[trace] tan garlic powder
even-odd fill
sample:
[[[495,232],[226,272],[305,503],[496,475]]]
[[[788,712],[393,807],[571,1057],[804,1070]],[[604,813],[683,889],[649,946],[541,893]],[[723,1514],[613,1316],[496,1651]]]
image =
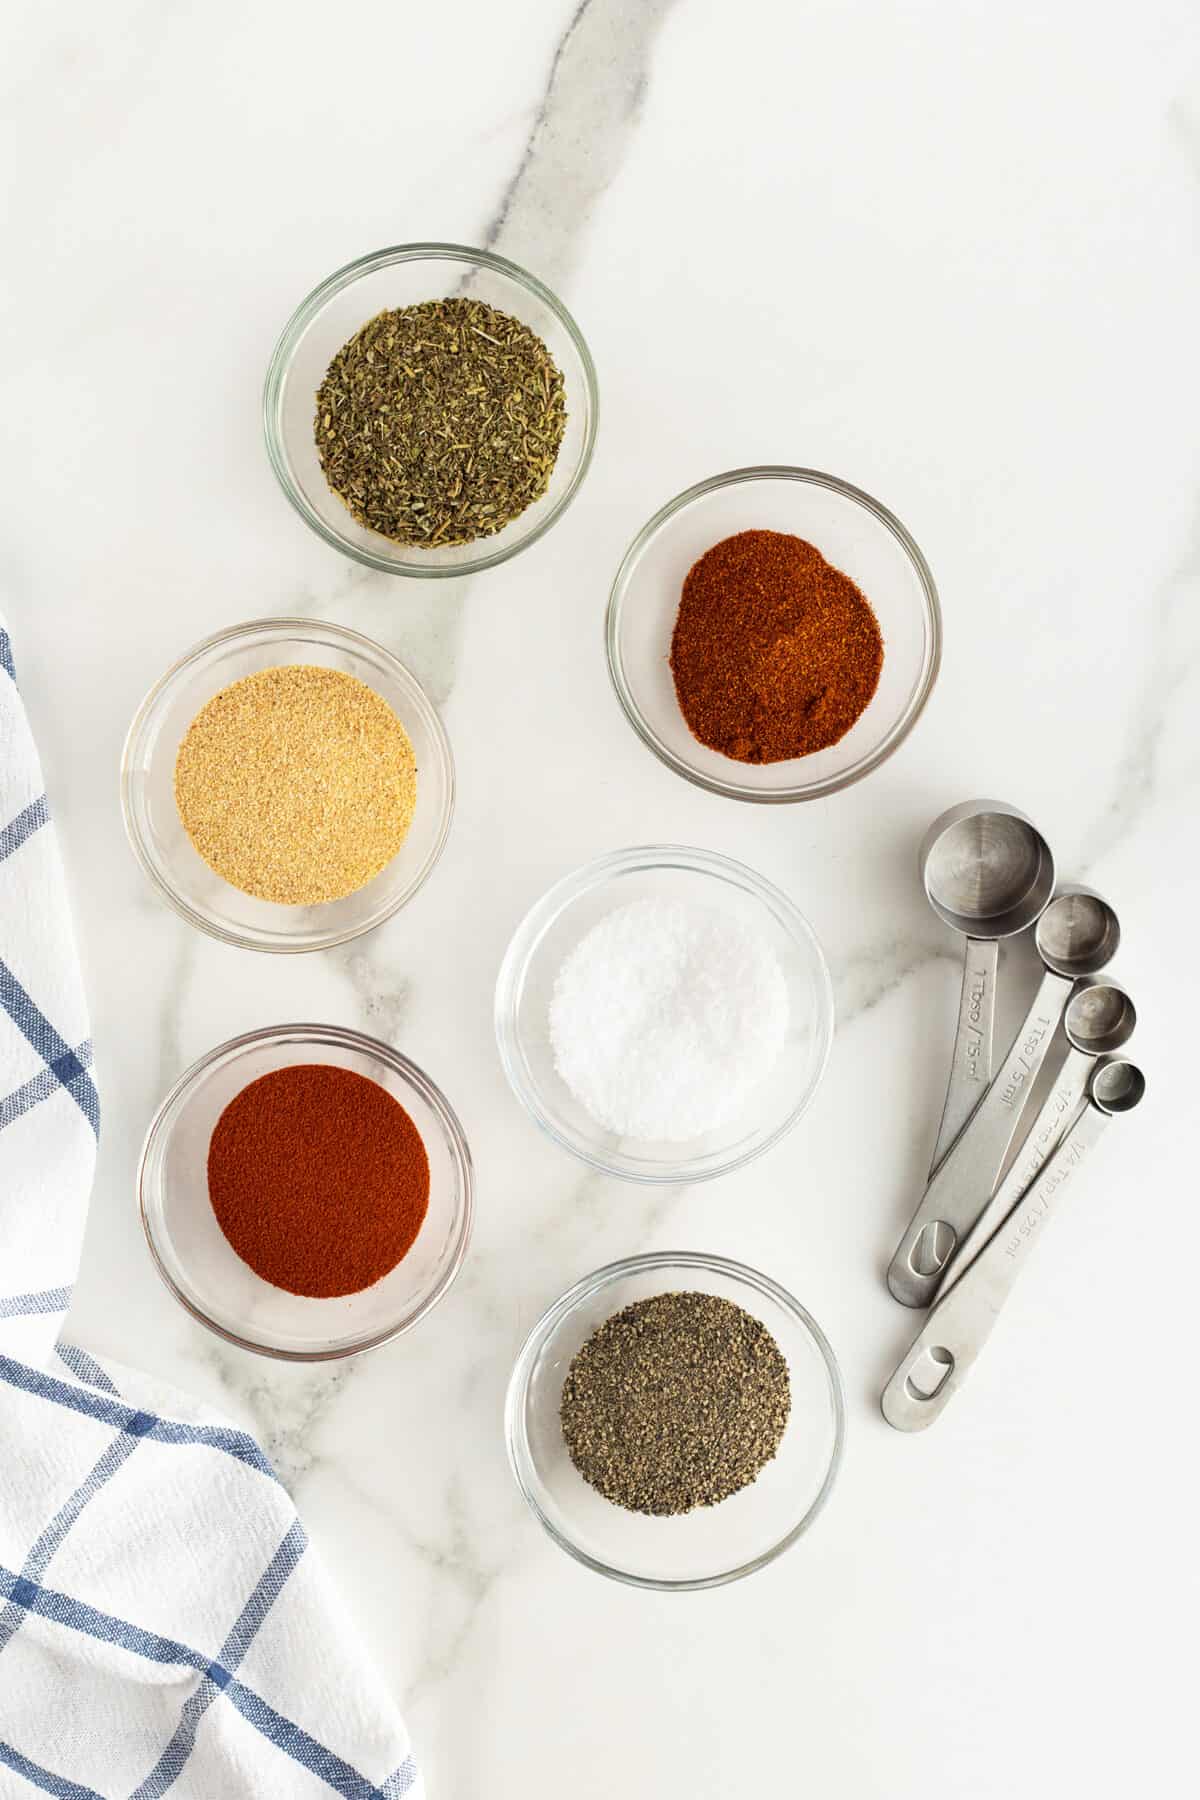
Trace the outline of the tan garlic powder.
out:
[[[392,708],[379,694],[350,674],[319,666],[291,665],[269,668],[230,684],[212,697],[194,717],[180,745],[175,768],[175,795],[180,817],[195,848],[214,871],[233,886],[256,897],[281,904],[304,905],[333,901],[356,891],[377,875],[398,851],[410,828],[416,801],[416,763],[412,743]]]

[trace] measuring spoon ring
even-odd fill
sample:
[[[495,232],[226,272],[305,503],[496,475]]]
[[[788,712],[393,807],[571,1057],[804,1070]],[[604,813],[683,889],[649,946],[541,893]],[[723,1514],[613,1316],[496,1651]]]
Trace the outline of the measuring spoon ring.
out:
[[[1036,1177],[1086,1104],[1091,1074],[1101,1056],[1110,1056],[1128,1042],[1136,1025],[1136,1008],[1124,988],[1114,981],[1080,982],[1069,1000],[1062,1023],[1070,1046],[1052,1089],[1029,1130],[1022,1149],[974,1225],[953,1254],[937,1293],[938,1301],[957,1282]]]
[[[906,1306],[930,1305],[954,1248],[972,1228],[994,1190],[1035,1081],[1077,978],[1096,973],[1111,961],[1120,942],[1119,920],[1109,904],[1089,889],[1076,887],[1060,889],[1037,922],[1035,942],[1044,968],[1038,991],[997,1075],[929,1183],[888,1267],[888,1284],[894,1296]]]
[[[922,843],[918,860],[927,901],[942,922],[965,937],[963,978],[947,1094],[930,1168],[933,1173],[962,1129],[991,1080],[993,1027],[1000,941],[1020,933],[1036,923],[1052,896],[1055,878],[1054,861],[1047,842],[1024,813],[999,801],[977,800],[953,806],[933,821]]]
[[[1146,1083],[1139,1067],[1119,1057],[1096,1065],[1090,1083],[1088,1104],[1016,1207],[962,1276],[935,1305],[918,1336],[883,1391],[881,1405],[886,1420],[899,1431],[918,1431],[933,1423],[962,1382],[986,1342],[1004,1304],[1064,1186],[1092,1150],[1112,1116],[1134,1109],[1144,1096]]]

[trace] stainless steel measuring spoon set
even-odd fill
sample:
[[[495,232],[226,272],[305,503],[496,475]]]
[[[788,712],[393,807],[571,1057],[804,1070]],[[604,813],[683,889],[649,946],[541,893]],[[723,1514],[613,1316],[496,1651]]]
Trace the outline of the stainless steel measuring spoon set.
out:
[[[1117,982],[1100,978],[1121,942],[1119,920],[1109,903],[1087,887],[1055,887],[1054,860],[1045,839],[1019,810],[990,800],[956,806],[936,819],[921,847],[921,869],[926,895],[940,919],[965,937],[964,972],[947,1096],[926,1189],[888,1267],[888,1287],[902,1304],[933,1310],[882,1395],[883,1415],[900,1430],[920,1430],[937,1418],[982,1347],[1053,1201],[1110,1118],[1137,1106],[1146,1088],[1140,1069],[1115,1053],[1127,1043],[1137,1018],[1132,1000]],[[1000,942],[1032,927],[1043,971],[1037,992],[998,1070],[993,1068],[992,1040]],[[1069,1047],[1054,1084],[1008,1170],[1004,1169],[1041,1069],[1061,1024]]]

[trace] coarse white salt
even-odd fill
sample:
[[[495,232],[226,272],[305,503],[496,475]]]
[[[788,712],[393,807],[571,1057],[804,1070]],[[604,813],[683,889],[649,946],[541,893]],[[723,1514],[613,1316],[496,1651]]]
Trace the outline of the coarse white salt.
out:
[[[714,908],[649,897],[620,906],[594,925],[566,957],[557,976],[549,1010],[550,1040],[558,1072],[577,1100],[598,1123],[621,1137],[683,1142],[720,1128],[737,1115],[781,1054],[789,1019],[788,990],[776,956],[764,937],[739,919]]]

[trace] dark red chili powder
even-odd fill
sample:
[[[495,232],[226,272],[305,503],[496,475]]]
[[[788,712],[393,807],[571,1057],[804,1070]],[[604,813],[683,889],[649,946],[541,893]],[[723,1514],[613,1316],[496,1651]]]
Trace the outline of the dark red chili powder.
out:
[[[208,1152],[208,1192],[218,1223],[235,1252],[266,1282],[301,1296],[326,1297],[349,1294],[370,1286],[396,1265],[412,1247],[427,1212],[430,1182],[428,1157],[419,1131],[403,1107],[380,1085],[352,1071],[331,1065],[305,1064],[278,1069],[250,1083],[226,1106],[213,1132]]]
[[[859,717],[876,692],[883,660],[883,643],[875,613],[858,586],[804,539],[773,531],[752,529],[720,541],[695,563],[685,580],[669,661],[682,714],[693,735],[704,745],[742,763],[763,764],[804,756],[838,742]]]

